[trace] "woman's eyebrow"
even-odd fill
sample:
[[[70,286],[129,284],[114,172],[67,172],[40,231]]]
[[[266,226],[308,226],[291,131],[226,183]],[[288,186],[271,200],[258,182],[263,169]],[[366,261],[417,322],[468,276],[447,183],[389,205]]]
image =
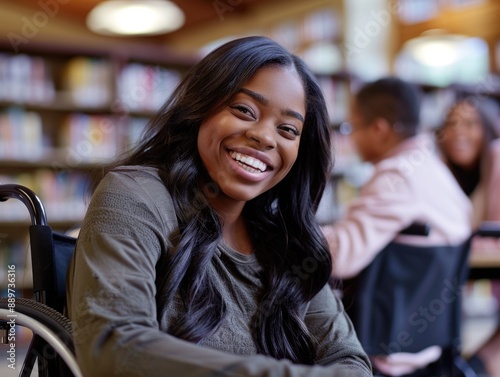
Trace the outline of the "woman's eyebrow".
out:
[[[269,100],[266,98],[261,94],[250,90],[245,88],[241,88],[240,91],[248,95],[258,102],[265,106],[266,106],[269,104]]]
[[[244,93],[251,97],[258,102],[265,106],[269,105],[269,100],[261,94],[250,90],[245,88],[240,88],[240,92]],[[281,112],[283,115],[293,117],[297,119],[302,122],[304,122],[304,117],[299,113],[290,109],[283,109]]]
[[[303,123],[304,123],[304,117],[299,113],[290,109],[285,109],[284,111],[283,109],[281,113],[286,116],[294,117],[295,118]]]

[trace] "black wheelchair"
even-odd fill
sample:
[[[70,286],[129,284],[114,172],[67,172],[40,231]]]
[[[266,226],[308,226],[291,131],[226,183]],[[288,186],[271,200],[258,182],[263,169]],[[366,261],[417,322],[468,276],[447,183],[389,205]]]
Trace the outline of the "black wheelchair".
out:
[[[343,281],[343,302],[347,312],[351,318],[362,346],[369,355],[387,355],[400,352],[418,352],[434,345],[440,346],[443,351],[441,357],[426,369],[403,377],[478,377],[462,354],[461,324],[463,286],[470,276],[469,257],[472,238],[477,236],[486,237],[500,237],[500,225],[496,223],[483,223],[465,242],[456,245],[412,246],[396,242],[389,243],[357,277]],[[428,236],[430,229],[429,224],[414,224],[399,233],[405,235]],[[384,376],[376,372],[374,376]]]
[[[13,184],[1,184],[0,189],[0,202],[10,199],[17,199],[24,203],[30,213],[31,221],[29,232],[33,279],[33,299],[15,297],[15,291],[9,288],[9,280],[7,280],[6,297],[0,297],[0,349],[6,348],[4,355],[8,357],[10,350],[15,360],[16,350],[15,335],[17,326],[25,327],[33,333],[26,355],[20,368],[15,363],[21,377],[31,376],[33,371],[37,369],[39,377],[81,377],[82,375],[75,357],[72,336],[72,326],[70,321],[64,314],[66,292],[65,287],[66,272],[76,244],[76,239],[53,231],[47,223],[47,218],[43,204],[33,191],[21,185]]]

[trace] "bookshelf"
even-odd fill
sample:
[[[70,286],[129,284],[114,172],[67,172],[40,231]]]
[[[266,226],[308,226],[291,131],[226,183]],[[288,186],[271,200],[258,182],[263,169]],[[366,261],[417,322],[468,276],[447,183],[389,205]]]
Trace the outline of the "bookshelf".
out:
[[[15,53],[9,45],[0,41],[0,183],[19,183],[33,190],[41,199],[45,207],[49,224],[57,231],[67,231],[78,226],[86,211],[86,191],[89,171],[112,159],[136,143],[149,119],[161,106],[187,70],[195,61],[189,57],[166,57],[163,50],[139,49],[79,50],[73,46],[47,46],[31,43],[21,52]],[[4,273],[8,264],[15,264],[23,285],[28,289],[31,284],[28,241],[29,212],[20,201],[10,200],[0,204],[0,288],[6,285]]]
[[[358,195],[360,187],[367,179],[372,171],[372,165],[361,161],[352,143],[346,128],[348,128],[349,110],[352,105],[352,93],[356,92],[363,80],[354,74],[347,72],[338,72],[333,74],[323,74],[317,75],[324,94],[332,129],[331,141],[334,165],[326,185],[324,194],[318,208],[316,217],[320,224],[329,224],[342,217],[348,204]]]

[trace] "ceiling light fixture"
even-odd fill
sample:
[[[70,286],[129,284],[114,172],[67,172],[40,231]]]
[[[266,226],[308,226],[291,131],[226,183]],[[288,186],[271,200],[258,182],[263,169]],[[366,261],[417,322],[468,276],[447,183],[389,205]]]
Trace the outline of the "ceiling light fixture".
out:
[[[142,35],[155,35],[162,34],[174,31],[178,29],[184,24],[185,16],[181,9],[175,4],[166,0],[108,0],[100,3],[87,15],[87,26],[95,33],[107,35],[123,35],[127,36]]]
[[[461,59],[463,51],[463,43],[468,37],[461,35],[447,33],[443,30],[438,29],[434,29],[423,33],[421,36],[410,40],[405,43],[404,50],[408,51],[417,61],[426,66],[441,67],[449,66],[455,63]]]

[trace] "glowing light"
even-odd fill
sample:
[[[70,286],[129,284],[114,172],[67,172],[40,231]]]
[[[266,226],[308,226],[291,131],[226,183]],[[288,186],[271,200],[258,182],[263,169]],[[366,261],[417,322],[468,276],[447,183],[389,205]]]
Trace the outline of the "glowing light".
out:
[[[87,26],[93,31],[100,34],[111,35],[154,35],[167,33],[178,29],[183,25],[185,20],[184,13],[174,3],[164,0],[149,0],[135,1],[109,0],[99,4],[91,11],[87,17]]]
[[[421,36],[408,41],[403,48],[410,53],[418,62],[424,65],[436,67],[443,67],[452,65],[459,61],[462,57],[463,45],[464,41],[468,38],[466,36],[451,34],[447,34],[440,30],[430,30]]]

